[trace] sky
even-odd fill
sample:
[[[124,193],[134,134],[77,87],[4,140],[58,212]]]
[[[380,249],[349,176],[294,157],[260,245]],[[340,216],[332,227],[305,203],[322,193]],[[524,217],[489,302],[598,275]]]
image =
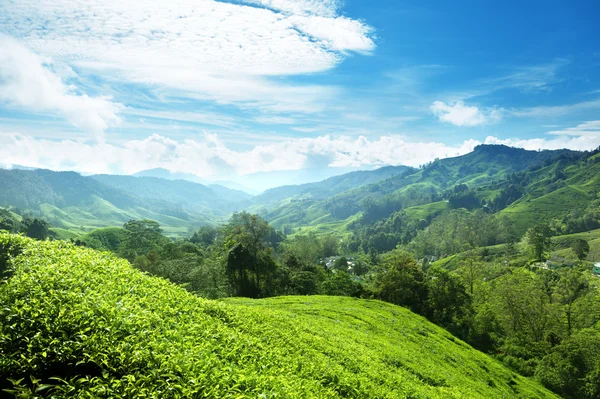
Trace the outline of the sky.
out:
[[[276,176],[293,181],[388,165],[420,166],[434,159],[465,154],[479,144],[504,144],[533,150],[566,148],[588,150],[600,146],[600,8],[598,1],[524,1],[369,0],[146,0],[0,0],[0,166],[18,165],[93,173],[131,174],[153,168],[192,174],[208,181],[227,180],[256,183],[251,176]]]

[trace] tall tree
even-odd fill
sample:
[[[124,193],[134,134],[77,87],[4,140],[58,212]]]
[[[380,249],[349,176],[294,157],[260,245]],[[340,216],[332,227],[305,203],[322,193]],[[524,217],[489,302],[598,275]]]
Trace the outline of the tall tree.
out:
[[[415,259],[409,253],[397,249],[384,255],[383,260],[383,269],[376,276],[374,283],[374,288],[378,297],[388,302],[407,307],[415,312],[423,314],[426,307],[427,293],[427,286],[423,272],[418,267]]]
[[[526,234],[526,238],[532,252],[532,254],[535,260],[545,260],[545,252],[550,248],[551,242],[551,238],[552,232],[550,228],[547,224],[539,224],[529,229]]]
[[[589,242],[584,239],[578,238],[573,242],[572,247],[571,247],[575,254],[579,260],[582,260],[587,259],[586,258],[589,253],[590,249]]]
[[[146,255],[153,251],[157,252],[164,243],[168,242],[168,239],[162,235],[162,230],[156,221],[148,220],[131,220],[123,225],[125,232],[125,239],[120,249],[121,255],[132,262],[138,255]]]

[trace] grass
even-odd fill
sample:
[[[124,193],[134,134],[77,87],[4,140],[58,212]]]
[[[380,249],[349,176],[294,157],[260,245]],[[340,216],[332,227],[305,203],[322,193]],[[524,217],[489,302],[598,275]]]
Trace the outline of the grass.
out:
[[[536,382],[516,375],[496,361],[472,348],[435,325],[403,308],[381,302],[339,297],[285,297],[260,300],[232,299],[221,302],[201,299],[164,280],[146,275],[134,269],[125,261],[110,255],[60,242],[37,242],[21,237],[2,234],[0,238],[1,255],[11,253],[13,257],[1,257],[9,272],[0,288],[0,388],[11,389],[21,397],[130,398],[356,398],[549,398],[556,397]]]

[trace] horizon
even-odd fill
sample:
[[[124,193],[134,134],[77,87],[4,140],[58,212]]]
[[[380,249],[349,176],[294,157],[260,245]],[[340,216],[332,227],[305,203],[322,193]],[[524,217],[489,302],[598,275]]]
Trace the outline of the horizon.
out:
[[[415,166],[403,165],[383,165],[370,168],[340,168],[321,171],[315,174],[297,174],[304,172],[303,170],[260,172],[244,176],[244,180],[207,180],[193,174],[179,173],[162,168],[149,169],[130,174],[104,174],[84,173],[73,170],[56,170],[45,168],[30,167],[23,165],[4,165],[0,162],[0,170],[49,170],[53,172],[74,172],[84,176],[99,176],[103,175],[124,176],[161,179],[166,180],[179,180],[206,186],[215,185],[244,192],[253,196],[257,196],[269,190],[287,186],[295,186],[322,182],[326,180],[356,172],[369,172],[385,168],[403,166],[417,170],[423,169],[431,163],[445,158],[437,158],[427,163]],[[478,144],[469,152],[464,154],[452,156],[446,158],[455,158],[470,154],[480,147],[502,147],[512,149],[528,151],[554,151],[569,150],[569,148],[528,150],[518,147],[508,146],[504,144]],[[570,150],[578,152],[588,152],[591,150]],[[290,179],[295,179],[290,183]],[[599,147],[592,150],[600,149]]]
[[[35,1],[23,3],[0,2],[0,79],[0,166],[20,165],[53,170],[71,170],[84,174],[132,174],[159,168],[179,174],[191,174],[209,182],[226,181],[263,187],[315,181],[357,170],[369,170],[388,165],[420,166],[435,159],[467,154],[478,144],[501,144],[530,150],[553,149],[591,150],[600,146],[600,50],[596,40],[600,29],[593,19],[597,6],[591,2],[533,1],[525,5],[510,0],[501,10],[471,0],[458,9],[439,0],[426,8],[417,2],[380,1],[376,7],[363,1],[309,0],[251,0],[191,2],[180,0],[167,5],[151,0],[141,12],[137,3],[122,1],[89,2]]]

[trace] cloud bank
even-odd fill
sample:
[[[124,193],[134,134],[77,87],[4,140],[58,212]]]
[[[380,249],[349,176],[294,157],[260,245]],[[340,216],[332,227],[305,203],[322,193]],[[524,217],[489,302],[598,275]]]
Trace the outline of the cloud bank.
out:
[[[256,146],[246,151],[232,150],[214,134],[205,134],[202,138],[177,141],[155,134],[141,140],[132,140],[117,144],[98,143],[94,144],[66,140],[56,141],[36,138],[17,133],[0,132],[0,158],[4,166],[19,165],[57,170],[74,170],[84,173],[107,173],[130,174],[146,169],[163,168],[176,172],[192,173],[212,180],[260,172],[303,169],[317,164],[337,168],[349,167],[364,168],[387,165],[403,165],[418,166],[438,158],[452,157],[470,152],[478,144],[502,144],[531,150],[568,148],[578,150],[588,150],[600,146],[600,135],[562,136],[551,139],[502,139],[491,136],[486,138],[484,142],[469,140],[453,145],[434,142],[415,142],[400,136],[385,136],[372,140],[362,136],[357,138],[326,136],[288,140],[273,144]]]

